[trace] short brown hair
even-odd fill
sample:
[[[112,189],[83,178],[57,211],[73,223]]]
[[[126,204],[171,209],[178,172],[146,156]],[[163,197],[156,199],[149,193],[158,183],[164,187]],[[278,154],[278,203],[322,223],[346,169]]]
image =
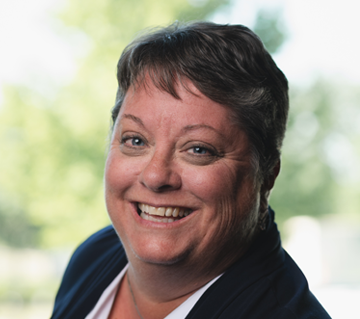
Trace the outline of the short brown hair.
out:
[[[116,99],[116,103],[112,111],[112,117],[114,124],[129,87],[143,82],[148,74],[155,86],[177,98],[176,86],[183,79],[189,79],[200,92],[212,100],[225,106],[229,107],[237,122],[247,134],[250,142],[259,180],[262,181],[272,170],[278,161],[285,132],[289,105],[288,100],[288,84],[286,78],[264,47],[259,37],[246,27],[241,25],[223,25],[207,22],[197,22],[188,24],[175,23],[167,27],[153,30],[137,38],[125,48],[118,63],[117,76],[119,86]]]

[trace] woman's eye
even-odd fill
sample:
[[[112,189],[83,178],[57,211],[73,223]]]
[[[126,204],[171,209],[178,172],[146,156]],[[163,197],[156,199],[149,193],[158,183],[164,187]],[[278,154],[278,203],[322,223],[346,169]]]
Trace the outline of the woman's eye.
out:
[[[131,144],[134,146],[144,146],[144,142],[139,138],[131,138],[130,141],[131,139]]]
[[[190,163],[196,165],[208,165],[218,160],[221,156],[218,151],[214,148],[210,146],[196,145],[192,145],[187,148],[186,151],[187,156],[184,158]]]
[[[189,152],[196,155],[210,156],[214,156],[216,153],[215,151],[206,147],[202,146],[195,146],[191,148],[190,147]]]
[[[144,146],[145,144],[143,140],[141,138],[137,137],[124,137],[122,140],[122,144],[130,146]]]
[[[192,147],[192,152],[196,154],[205,155],[210,155],[210,154],[209,150],[203,147],[194,147],[193,149]]]

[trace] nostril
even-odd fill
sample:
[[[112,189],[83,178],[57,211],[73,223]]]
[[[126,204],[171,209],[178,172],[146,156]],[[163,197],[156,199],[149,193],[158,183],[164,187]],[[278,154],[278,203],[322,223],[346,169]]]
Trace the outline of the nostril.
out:
[[[170,185],[163,185],[159,187],[154,191],[161,192],[162,192],[173,189],[174,188]]]

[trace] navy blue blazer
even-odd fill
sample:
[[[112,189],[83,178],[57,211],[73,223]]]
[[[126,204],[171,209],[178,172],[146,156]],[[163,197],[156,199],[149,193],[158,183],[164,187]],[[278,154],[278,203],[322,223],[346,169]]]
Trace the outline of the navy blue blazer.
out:
[[[287,253],[282,248],[279,234],[274,219],[274,212],[269,208],[269,217],[267,227],[255,241],[245,255],[234,264],[211,286],[205,292],[195,305],[186,318],[227,319],[329,319],[330,317],[310,291],[306,279],[299,268]],[[55,302],[52,319],[83,319],[91,311],[106,288],[125,266],[127,261],[123,247],[115,231],[112,226],[108,226],[93,235],[77,248],[71,259],[64,274]]]

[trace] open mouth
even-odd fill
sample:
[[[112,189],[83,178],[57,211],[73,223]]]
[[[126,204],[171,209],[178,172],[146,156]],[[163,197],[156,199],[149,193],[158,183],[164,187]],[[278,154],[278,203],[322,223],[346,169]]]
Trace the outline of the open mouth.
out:
[[[155,207],[141,203],[137,203],[137,210],[140,217],[146,220],[158,222],[167,223],[173,222],[181,219],[187,216],[191,213],[190,209],[179,207]]]

